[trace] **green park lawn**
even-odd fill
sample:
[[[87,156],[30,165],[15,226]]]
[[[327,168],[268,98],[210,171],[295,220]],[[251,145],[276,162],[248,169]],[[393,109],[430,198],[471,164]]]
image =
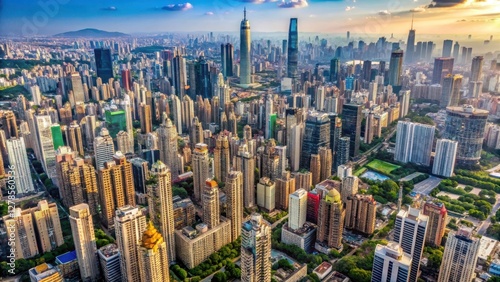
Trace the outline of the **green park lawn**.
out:
[[[386,162],[376,159],[366,165],[366,167],[382,173],[388,175],[390,175],[391,172],[401,167],[397,165],[396,165]]]

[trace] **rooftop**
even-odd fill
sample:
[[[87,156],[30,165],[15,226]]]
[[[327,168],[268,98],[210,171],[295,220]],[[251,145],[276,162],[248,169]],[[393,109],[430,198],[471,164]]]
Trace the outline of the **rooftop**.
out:
[[[107,258],[114,256],[117,254],[119,254],[119,250],[117,245],[113,243],[111,243],[100,248],[98,251],[101,255]]]
[[[313,270],[315,272],[321,275],[322,275],[331,271],[332,269],[332,265],[329,263],[325,261],[326,262],[323,262],[317,267]]]
[[[78,259],[77,258],[76,251],[72,251],[65,253],[56,257],[56,263],[61,264],[65,264],[73,261]]]

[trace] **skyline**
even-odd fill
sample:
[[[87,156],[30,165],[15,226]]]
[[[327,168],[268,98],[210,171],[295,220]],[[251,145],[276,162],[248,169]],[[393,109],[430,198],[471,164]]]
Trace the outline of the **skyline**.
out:
[[[500,20],[500,0],[441,0],[432,2],[423,0],[394,0],[379,2],[363,0],[292,0],[288,1],[266,0],[192,0],[188,2],[151,0],[146,2],[108,0],[103,3],[93,0],[83,3],[72,0],[52,0],[40,1],[35,4],[30,0],[3,1],[0,8],[0,36],[48,36],[68,31],[91,28],[135,34],[146,33],[197,32],[209,31],[218,32],[237,32],[242,10],[246,5],[253,32],[287,32],[289,18],[296,17],[300,20],[300,32],[309,32],[335,34],[349,31],[353,34],[406,34],[411,26],[412,13],[415,19],[414,27],[418,34],[446,34],[439,31],[447,30],[447,34],[468,34],[483,35],[494,36],[499,34]]]

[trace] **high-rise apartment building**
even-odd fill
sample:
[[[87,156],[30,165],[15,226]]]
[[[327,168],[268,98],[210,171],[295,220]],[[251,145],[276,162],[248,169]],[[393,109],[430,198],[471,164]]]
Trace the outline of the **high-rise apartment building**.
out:
[[[72,121],[70,125],[66,127],[65,133],[66,141],[68,145],[73,151],[78,152],[79,156],[84,156],[85,153],[83,147],[83,140],[82,131],[80,126],[76,121]]]
[[[451,57],[452,54],[453,40],[444,40],[443,42],[443,46],[442,57]]]
[[[224,44],[221,44],[221,55],[222,73],[224,78],[230,77],[233,76],[233,57],[234,49],[232,44],[228,43]]]
[[[32,181],[28,159],[26,152],[25,141],[23,137],[19,138],[12,138],[7,140],[6,144],[9,160],[10,165],[15,167],[14,179],[16,184],[16,193],[20,195],[27,193],[33,192],[34,190],[33,179]]]
[[[231,241],[235,240],[240,236],[241,232],[241,228],[243,216],[243,174],[238,171],[231,171],[227,176],[225,186],[225,191],[227,199],[227,209],[226,213],[227,217],[231,222]]]
[[[290,21],[288,37],[288,50],[287,61],[288,59],[287,68],[288,78],[298,78],[298,69],[297,71],[299,53],[298,46],[298,18],[291,18]]]
[[[138,248],[139,252],[139,257],[140,281],[161,281],[170,282],[169,265],[168,263],[169,259],[167,252],[167,245],[160,232],[157,231],[151,221],[142,235],[142,239]]]
[[[239,146],[238,150],[238,154],[236,158],[236,170],[243,172],[243,186],[244,208],[250,208],[255,206],[255,168],[256,166],[254,157],[251,151],[250,153],[247,146],[248,145],[244,144]]]
[[[453,282],[472,281],[475,276],[475,270],[480,248],[480,240],[472,236],[472,230],[469,228],[462,228],[455,232],[450,232],[447,239],[445,248],[439,273],[438,282]]]
[[[461,75],[457,75],[447,74],[442,80],[442,92],[440,104],[441,107],[458,106],[461,98],[460,92],[462,85],[462,81],[463,77]]]
[[[185,89],[187,85],[186,66],[186,62],[181,53],[177,50],[175,56],[172,61],[172,68],[173,84],[175,91],[175,95],[182,101],[186,93]]]
[[[257,185],[257,205],[262,208],[270,212],[274,210],[276,201],[275,200],[276,191],[275,190],[275,183],[272,181],[267,177],[262,177]]]
[[[423,214],[428,216],[429,218],[426,237],[426,242],[434,246],[441,246],[442,239],[445,233],[448,215],[445,205],[441,203],[429,201],[424,203],[423,208]]]
[[[448,107],[443,136],[443,138],[458,142],[458,147],[456,157],[457,164],[468,165],[473,165],[480,161],[485,128],[488,115],[488,111],[474,108],[472,105],[464,105],[460,107]]]
[[[350,104],[343,105],[342,118],[342,136],[350,138],[349,153],[349,157],[354,157],[358,156],[359,152],[360,141],[362,116],[362,108],[360,105]],[[344,163],[338,163],[339,165]]]
[[[49,203],[45,200],[41,200],[43,201],[38,202],[37,207],[26,211],[32,214],[35,225],[37,232],[37,238],[40,245],[40,251],[43,253],[51,251],[55,249],[55,248],[64,244],[64,240],[61,228],[57,205],[54,203]]]
[[[394,242],[389,242],[388,246],[381,245],[377,245],[375,250],[371,282],[395,282],[408,281],[412,264],[412,260],[411,256],[403,252],[403,250],[399,244]]]
[[[342,201],[343,203],[347,203],[348,199],[348,197],[354,195],[358,193],[359,182],[359,178],[357,176],[353,176],[349,175],[350,176],[341,177],[338,175],[342,182],[341,195]]]
[[[163,237],[167,244],[167,251],[170,262],[175,261],[175,241],[174,234],[175,228],[174,221],[174,217],[171,173],[168,167],[160,161],[153,164],[150,175],[154,179],[154,183],[147,186],[149,196],[148,200],[149,212],[153,222],[159,229]]]
[[[399,49],[392,52],[391,55],[389,69],[389,76],[388,80],[390,85],[395,89],[397,90],[396,93],[399,91],[397,88],[401,88],[402,82],[401,76],[402,74],[403,55],[404,53],[403,51]]]
[[[100,248],[97,253],[99,258],[100,265],[102,270],[102,275],[103,279],[107,282],[122,282],[122,274],[121,270],[120,261],[121,256],[120,251],[117,245],[113,243],[111,243]]]
[[[331,189],[328,193],[325,193],[320,201],[318,215],[318,225],[316,249],[326,252],[331,248],[339,250],[342,249],[342,235],[344,227],[344,223],[345,213],[339,192],[335,189]]]
[[[311,171],[312,179],[312,184],[313,186],[321,182],[321,177],[320,179],[321,173],[321,162],[319,154],[311,154],[310,157],[310,166],[309,170]]]
[[[451,177],[453,173],[454,169],[458,146],[458,142],[446,139],[438,139],[437,141],[433,166],[432,172],[433,174],[445,177]]]
[[[428,125],[410,122],[408,121],[399,121],[397,127],[396,146],[394,156],[394,160],[405,163],[409,162],[429,167],[435,131],[435,126]]]
[[[200,201],[203,188],[205,185],[207,178],[210,178],[209,171],[209,165],[210,161],[208,153],[208,145],[201,143],[196,144],[195,148],[192,154],[193,181],[194,187],[194,201]]]
[[[408,211],[402,210],[399,211],[396,218],[394,230],[394,241],[401,245],[403,252],[411,256],[412,261],[409,278],[408,282],[416,282],[417,280],[425,241],[425,237],[427,232],[429,217],[423,214],[420,210],[410,207]]]
[[[215,227],[219,225],[220,219],[219,193],[219,188],[215,180],[207,179],[205,183],[204,189],[202,191],[202,197],[203,217],[203,221],[209,229]]]
[[[289,195],[289,204],[290,202],[289,211],[289,215],[288,226],[293,230],[299,229],[303,226],[306,221],[307,209],[307,191],[303,189],[299,189],[293,193]]]
[[[333,159],[332,154],[332,150],[326,147],[320,147],[318,151],[318,153],[320,157],[320,179],[323,180],[328,179],[332,174],[332,165]]]
[[[228,136],[221,134],[216,138],[216,144],[214,150],[214,175],[217,180],[221,182],[226,182],[226,177],[230,170],[231,165],[230,162],[230,154]]]
[[[357,194],[355,195],[351,195],[347,197],[346,205],[345,228],[352,229],[365,234],[373,234],[375,229],[376,213],[376,202],[371,195],[365,195]]]
[[[244,85],[248,85],[252,83],[251,74],[251,41],[250,28],[250,24],[246,17],[247,12],[245,7],[244,14],[244,18],[241,22],[240,33],[240,84]]]
[[[113,140],[111,136],[109,135],[109,131],[105,128],[101,128],[100,132],[100,136],[96,137],[93,143],[96,163],[96,168],[99,169],[104,167],[104,163],[112,160],[112,158],[115,152]]]
[[[276,191],[275,197],[276,199],[276,208],[283,210],[288,210],[289,206],[289,195],[296,191],[296,182],[295,178],[291,176],[289,171],[284,171],[280,178],[275,179]]]
[[[261,215],[255,213],[251,215],[251,219],[243,223],[241,233],[242,233],[241,248],[241,280],[244,282],[252,282],[256,281],[263,282],[271,282],[271,237],[272,233],[270,225],[265,221],[263,219]]]
[[[100,281],[100,276],[98,263],[96,242],[93,223],[89,208],[87,204],[83,203],[71,207],[69,210],[70,214],[69,218],[71,226],[73,238],[79,266],[81,279],[85,282],[95,282]]]
[[[31,213],[23,213],[21,208],[16,208],[13,212],[13,218],[9,215],[4,216],[3,218],[6,228],[8,238],[14,238],[16,247],[14,253],[16,259],[26,258],[30,258],[39,254],[39,250],[36,239],[36,233]]]
[[[350,137],[341,137],[340,139],[339,137],[339,142],[338,149],[336,153],[335,166],[337,169],[339,166],[346,165],[349,161],[350,149],[351,141]]]
[[[113,157],[113,161],[111,161],[104,163],[104,168],[101,168],[98,172],[98,180],[100,184],[99,194],[101,203],[102,215],[103,224],[109,229],[113,229],[113,219],[115,215],[115,210],[126,205],[135,206],[135,191],[133,177],[132,167],[131,163],[127,161],[125,157],[121,152],[117,152]]]
[[[114,223],[116,235],[116,243],[120,252],[120,258],[121,274],[123,281],[140,281],[139,256],[139,252],[137,247],[141,241],[141,235],[146,229],[146,217],[142,210],[137,207],[131,206],[125,206],[117,208],[114,219]]]
[[[160,159],[163,163],[167,165],[170,170],[172,175],[172,179],[176,179],[178,177],[180,170],[180,162],[178,154],[178,135],[176,126],[172,122],[169,118],[166,118],[162,124],[157,130],[158,140],[158,145],[160,152]]]

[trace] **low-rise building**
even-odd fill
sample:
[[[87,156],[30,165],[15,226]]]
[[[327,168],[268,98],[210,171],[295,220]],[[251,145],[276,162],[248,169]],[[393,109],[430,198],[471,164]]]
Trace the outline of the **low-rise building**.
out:
[[[296,282],[300,281],[307,276],[307,264],[302,264],[294,263],[293,265],[293,269],[287,270],[286,270],[282,268],[277,269],[273,277],[277,282]]]
[[[317,227],[314,223],[307,222],[302,226],[304,227],[294,230],[289,227],[287,222],[282,228],[281,240],[284,244],[288,244],[295,245],[299,247],[307,252],[313,252],[316,236]]]
[[[71,251],[58,256],[57,255],[55,262],[61,273],[64,279],[71,279],[79,276],[80,275],[79,268],[76,251]]]
[[[322,280],[327,277],[329,273],[333,270],[333,268],[332,264],[329,263],[325,261],[326,262],[323,262],[313,270],[313,274],[314,272],[318,277],[321,281]]]
[[[32,268],[29,270],[29,274],[31,282],[61,282],[63,281],[62,276],[58,269],[50,264],[44,263]]]

